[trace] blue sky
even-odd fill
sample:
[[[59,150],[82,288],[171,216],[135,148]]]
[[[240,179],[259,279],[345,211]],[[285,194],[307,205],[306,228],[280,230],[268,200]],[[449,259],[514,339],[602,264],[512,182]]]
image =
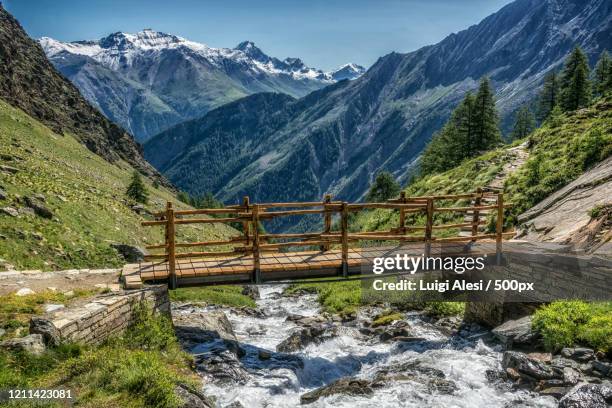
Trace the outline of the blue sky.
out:
[[[369,67],[379,57],[393,51],[408,52],[443,39],[447,35],[468,27],[507,4],[510,0],[326,0],[234,0],[217,1],[177,0],[122,0],[3,0],[5,8],[18,19],[32,37],[48,36],[64,41],[99,38],[115,31],[135,32],[147,28],[174,34],[215,47],[233,47],[243,40],[252,40],[267,54],[281,58],[300,57],[309,65],[325,70],[352,61]]]

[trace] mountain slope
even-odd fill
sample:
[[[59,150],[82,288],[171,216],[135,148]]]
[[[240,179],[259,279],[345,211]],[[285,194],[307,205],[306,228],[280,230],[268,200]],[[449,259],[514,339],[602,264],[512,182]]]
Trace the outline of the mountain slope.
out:
[[[347,200],[356,200],[362,197],[378,171],[389,170],[401,181],[407,180],[421,151],[466,92],[475,89],[480,76],[489,75],[497,92],[497,105],[502,117],[502,123],[506,128],[518,106],[533,99],[546,72],[560,67],[567,54],[577,43],[585,49],[592,63],[603,49],[612,49],[612,3],[604,0],[577,1],[561,0],[517,0],[468,29],[449,36],[439,43],[407,54],[393,53],[381,58],[364,74],[354,81],[343,81],[295,101],[288,101],[283,111],[276,114],[284,123],[257,134],[258,146],[252,149],[239,168],[220,175],[225,184],[218,187],[205,181],[218,176],[206,166],[207,160],[225,162],[241,147],[215,150],[215,156],[194,158],[191,151],[208,151],[213,139],[211,129],[227,129],[239,145],[257,130],[236,119],[231,109],[236,105],[223,107],[213,116],[206,115],[190,124],[192,135],[180,151],[159,151],[157,146],[168,146],[180,136],[170,129],[145,146],[145,156],[154,158],[154,163],[173,163],[159,168],[179,187],[194,193],[210,190],[219,198],[233,203],[246,193],[255,201],[290,201],[298,198],[319,199],[327,192]],[[257,101],[245,99],[243,109],[256,116],[258,108]],[[181,169],[188,169],[200,178],[183,178]]]
[[[162,229],[148,228],[139,225],[145,218],[134,211],[124,195],[133,172],[129,166],[117,166],[90,152],[73,137],[60,135],[24,113],[0,100],[0,164],[16,170],[0,172],[0,271],[9,264],[18,269],[45,269],[101,268],[121,265],[126,263],[110,245],[114,243],[138,246],[163,242]],[[181,241],[197,241],[204,237],[215,239],[235,235],[235,231],[222,225],[205,224],[196,228],[181,228],[178,232]],[[165,206],[166,201],[172,201],[185,210],[189,207],[177,202],[172,191],[162,187],[156,189],[149,180],[144,180],[151,197],[146,207],[151,211],[158,211]],[[28,207],[26,197],[34,197],[52,212],[52,218],[48,219],[37,215]]]
[[[75,87],[60,74],[55,69],[46,58],[40,46],[27,35],[17,21],[0,6],[0,98],[12,105],[18,107],[59,134],[70,133],[79,139],[88,149],[110,161],[124,160],[147,175],[158,177],[157,172],[143,159],[140,147],[127,132],[109,121],[86,101]]]
[[[141,141],[183,121],[201,116],[211,109],[253,93],[262,92],[280,92],[299,97],[340,79],[355,79],[365,70],[356,64],[349,64],[329,73],[308,67],[299,58],[288,58],[283,61],[267,55],[251,41],[242,42],[234,49],[214,48],[173,35],[147,30],[134,34],[118,32],[96,41],[83,41],[64,43],[48,38],[42,38],[40,42],[48,57],[57,68],[80,89],[84,96],[108,117],[134,134]]]

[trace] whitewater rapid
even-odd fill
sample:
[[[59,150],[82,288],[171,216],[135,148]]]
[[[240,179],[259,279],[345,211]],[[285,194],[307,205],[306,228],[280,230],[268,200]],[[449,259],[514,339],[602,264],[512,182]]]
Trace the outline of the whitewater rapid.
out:
[[[423,338],[423,341],[408,344],[399,342],[384,343],[359,335],[358,328],[345,324],[338,329],[338,336],[318,344],[312,344],[293,354],[303,359],[303,367],[294,360],[286,358],[287,353],[276,353],[276,347],[299,327],[294,323],[286,320],[289,315],[314,316],[320,314],[315,294],[296,297],[280,297],[284,288],[279,286],[262,286],[257,304],[266,317],[249,316],[230,310],[225,310],[240,344],[247,354],[239,360],[249,373],[247,384],[219,384],[208,382],[204,385],[204,392],[215,397],[219,408],[224,408],[238,401],[244,408],[284,408],[300,406],[300,396],[342,377],[372,379],[376,372],[390,365],[418,360],[421,364],[441,370],[458,387],[451,396],[434,392],[422,383],[411,381],[398,381],[374,390],[374,394],[365,396],[335,395],[322,398],[306,406],[314,408],[327,407],[373,407],[381,408],[410,407],[479,408],[512,407],[556,407],[557,403],[550,397],[543,397],[524,391],[512,391],[492,385],[485,376],[486,370],[500,370],[501,353],[488,347],[476,339],[449,338],[417,313],[406,313],[406,319],[411,325],[411,334]],[[272,357],[263,361],[260,357],[261,349],[269,352]]]

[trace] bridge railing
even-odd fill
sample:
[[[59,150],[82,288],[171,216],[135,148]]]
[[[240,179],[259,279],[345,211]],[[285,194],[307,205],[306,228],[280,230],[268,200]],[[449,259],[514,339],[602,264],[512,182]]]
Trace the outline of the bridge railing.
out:
[[[344,276],[348,276],[349,254],[349,244],[371,241],[423,242],[425,255],[429,256],[433,242],[467,242],[488,239],[495,239],[498,256],[501,252],[503,238],[514,232],[503,233],[504,209],[510,207],[503,202],[503,193],[484,192],[478,189],[475,193],[414,197],[407,197],[403,191],[399,198],[380,203],[350,203],[334,200],[327,194],[321,202],[295,202],[251,204],[247,196],[241,204],[212,209],[176,210],[169,201],[165,210],[154,214],[156,220],[143,222],[142,226],[163,226],[165,230],[165,240],[163,244],[150,245],[145,248],[152,250],[163,249],[163,253],[147,255],[145,259],[167,261],[170,287],[176,287],[177,276],[176,272],[177,260],[215,257],[252,256],[252,281],[261,282],[261,253],[292,247],[319,247],[322,252],[339,246],[341,254],[340,272]],[[176,242],[176,227],[181,225],[219,223],[242,226],[242,233],[221,241]],[[349,214],[375,209],[385,209],[399,212],[399,224],[385,231],[349,232]],[[261,227],[263,222],[281,217],[321,215],[323,219],[323,230],[303,233],[266,233]],[[472,218],[468,222],[444,224],[435,224],[435,213],[465,213],[472,212]],[[480,219],[481,212],[495,209],[496,224],[494,233],[480,233],[480,228],[486,222]],[[470,236],[435,237],[434,231],[462,228],[471,227]],[[425,215],[425,225],[406,225],[408,214],[419,213]],[[234,246],[231,250],[180,252],[185,248],[202,247]],[[460,207],[436,206],[438,202],[469,200],[473,205]],[[494,200],[494,204],[483,205],[483,200]],[[338,222],[334,231],[334,216]]]

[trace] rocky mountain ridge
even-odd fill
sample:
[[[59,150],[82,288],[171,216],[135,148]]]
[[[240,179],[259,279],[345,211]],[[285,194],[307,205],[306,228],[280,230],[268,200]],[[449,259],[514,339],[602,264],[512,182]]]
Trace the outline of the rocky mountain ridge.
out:
[[[146,29],[135,34],[116,32],[96,41],[61,42],[44,36],[39,41],[52,63],[79,88],[85,97],[109,118],[134,134],[139,140],[143,140],[171,126],[186,120],[201,116],[211,109],[249,94],[268,91],[280,92],[299,97],[341,79],[355,79],[366,70],[355,64],[347,64],[328,73],[308,66],[298,58],[287,58],[283,60],[268,56],[251,41],[244,41],[234,48],[216,48],[173,35]]]
[[[518,107],[533,100],[546,73],[561,67],[567,54],[578,44],[585,50],[592,64],[604,49],[612,49],[612,3],[601,0],[580,1],[574,0],[516,0],[472,27],[447,37],[439,43],[406,54],[392,53],[381,58],[362,76],[352,81],[341,81],[295,101],[274,96],[248,98],[223,106],[201,118],[164,132],[145,145],[145,154],[151,162],[181,188],[193,194],[211,191],[221,200],[234,203],[246,194],[254,201],[285,201],[319,199],[326,193],[348,200],[357,200],[363,197],[376,174],[382,170],[390,171],[403,183],[414,171],[420,152],[466,92],[474,90],[480,77],[489,76],[496,91],[497,106],[501,116],[502,128],[507,129]],[[167,149],[171,144],[182,148]]]

